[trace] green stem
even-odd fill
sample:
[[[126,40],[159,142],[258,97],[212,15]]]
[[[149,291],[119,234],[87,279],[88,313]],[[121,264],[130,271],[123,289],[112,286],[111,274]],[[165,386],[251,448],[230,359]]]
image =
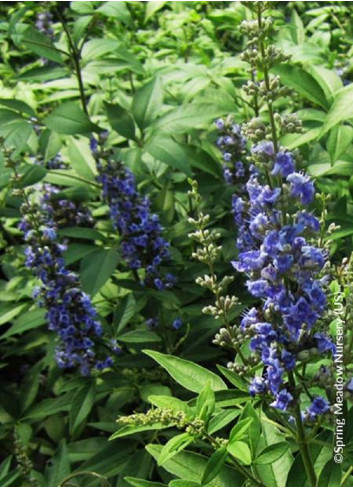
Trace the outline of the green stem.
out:
[[[80,95],[81,104],[84,112],[88,117],[88,112],[86,99],[85,94],[83,81],[80,64],[80,51],[76,47],[74,43],[69,30],[61,13],[59,9],[55,8],[56,11],[61,23],[67,38],[72,61],[73,61],[75,69],[76,78],[77,78]]]
[[[266,62],[266,56],[264,43],[261,37],[262,22],[261,11],[261,5],[259,5],[257,13],[258,17],[259,37],[259,45],[261,56],[263,63],[263,71],[266,90],[268,92],[270,92],[270,84],[269,73],[268,68]],[[267,98],[267,103],[270,120],[272,136],[275,155],[278,151],[278,141],[275,122],[274,117],[274,112],[272,103]]]
[[[353,470],[353,466],[351,465],[342,478],[340,485],[340,487],[343,487],[346,481],[351,474]]]
[[[267,94],[267,96],[270,92],[270,78],[269,71],[266,59],[265,45],[261,36],[262,24],[262,13],[261,6],[259,3],[257,11],[257,16],[259,32],[259,47],[261,55],[262,61],[262,68],[264,76],[264,80]],[[279,148],[277,132],[274,114],[273,104],[266,96],[266,100],[270,121],[271,130],[275,157],[278,152]],[[282,196],[283,217],[283,224],[286,225],[287,223],[287,217],[286,213],[285,204]],[[280,186],[282,189],[282,194],[283,196],[283,182],[280,176]]]
[[[310,483],[312,487],[316,487],[317,481],[315,472],[311,456],[306,437],[300,409],[300,403],[299,398],[295,408],[294,415],[298,432],[297,437],[299,448],[303,462],[306,474]],[[294,377],[293,372],[289,372],[288,377],[293,393],[295,389],[295,381]]]

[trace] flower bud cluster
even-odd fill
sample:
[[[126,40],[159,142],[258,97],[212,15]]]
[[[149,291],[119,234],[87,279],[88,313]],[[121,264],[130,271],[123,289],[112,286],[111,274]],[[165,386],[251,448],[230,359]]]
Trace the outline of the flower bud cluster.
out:
[[[209,223],[210,217],[199,209],[202,199],[198,191],[198,182],[189,180],[192,187],[189,195],[195,203],[197,211],[197,218],[189,218],[189,223],[196,227],[196,231],[189,234],[189,237],[201,244],[192,256],[199,261],[209,266],[210,273],[196,279],[197,284],[211,291],[215,298],[214,304],[203,307],[202,313],[213,316],[216,319],[222,318],[226,326],[224,334],[221,330],[216,336],[214,341],[216,344],[229,345],[237,348],[238,343],[233,341],[235,332],[234,328],[230,324],[228,318],[230,312],[238,303],[238,298],[232,295],[225,295],[228,286],[233,281],[233,277],[227,275],[220,279],[215,272],[215,263],[219,257],[222,247],[217,245],[216,242],[220,236],[216,231],[206,229]]]
[[[191,435],[198,437],[203,437],[206,423],[205,421],[195,416],[190,417],[183,411],[175,411],[171,409],[158,408],[148,410],[146,413],[139,413],[128,416],[122,416],[118,418],[117,423],[121,425],[126,425],[135,427],[142,426],[146,426],[157,423],[161,423],[165,427],[175,425],[178,429],[183,430]]]

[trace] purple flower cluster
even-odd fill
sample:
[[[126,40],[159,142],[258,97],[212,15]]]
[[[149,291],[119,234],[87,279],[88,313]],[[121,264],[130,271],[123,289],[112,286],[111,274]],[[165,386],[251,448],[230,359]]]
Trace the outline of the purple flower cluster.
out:
[[[169,243],[162,237],[162,228],[158,216],[150,211],[150,202],[147,196],[143,196],[139,193],[133,173],[121,163],[109,161],[103,166],[97,159],[97,167],[99,172],[98,181],[103,185],[103,195],[109,206],[111,219],[114,227],[121,235],[120,243],[122,255],[129,268],[136,271],[143,268],[146,274],[142,284],[161,290],[172,287],[175,282],[174,276],[168,273],[163,277],[160,271],[160,267],[163,261],[169,259]]]
[[[78,276],[67,268],[64,262],[63,253],[66,249],[66,245],[60,242],[57,235],[57,226],[53,219],[51,204],[44,204],[39,207],[34,204],[29,205],[25,204],[22,209],[23,217],[18,228],[24,232],[27,245],[25,252],[26,258],[26,265],[41,282],[41,286],[36,289],[35,296],[39,298],[39,304],[47,309],[46,317],[49,323],[49,329],[55,331],[59,337],[55,355],[57,363],[60,368],[69,368],[78,367],[83,375],[89,375],[92,369],[101,369],[112,366],[114,360],[109,356],[99,354],[98,346],[103,334],[102,326],[97,317],[97,313],[91,302],[90,297],[81,290]]]
[[[48,11],[44,11],[40,13],[37,16],[35,24],[36,27],[39,31],[52,39],[53,39],[54,35],[53,26],[53,14]]]
[[[230,185],[233,185],[246,176],[246,169],[244,164],[241,160],[246,144],[246,138],[242,135],[240,126],[228,118],[227,120],[219,119],[215,122],[217,128],[221,133],[216,142],[217,145],[222,152],[224,162],[223,169],[223,174],[225,182]]]
[[[80,203],[65,199],[56,198],[56,194],[60,193],[60,188],[54,186],[49,184],[44,184],[42,189],[41,204],[42,208],[46,211],[58,228],[72,227],[76,226],[85,227],[92,227],[94,224],[94,220],[89,209]]]
[[[250,387],[250,394],[271,393],[275,398],[272,406],[285,411],[293,399],[293,393],[285,383],[285,374],[292,371],[297,364],[299,351],[306,349],[308,344],[315,346],[319,352],[334,352],[334,345],[326,335],[317,331],[317,321],[323,315],[326,304],[326,298],[323,288],[325,277],[320,278],[326,259],[325,252],[314,244],[320,225],[316,217],[302,207],[312,203],[314,196],[314,185],[308,176],[295,170],[295,161],[293,155],[285,150],[275,153],[273,144],[267,141],[252,147],[252,157],[262,172],[252,173],[246,185],[242,197],[234,197],[233,206],[235,213],[235,219],[240,229],[237,244],[240,252],[237,261],[231,262],[236,270],[247,275],[246,286],[251,295],[262,300],[261,306],[250,309],[244,316],[241,322],[241,329],[251,335],[250,348],[261,360],[265,367],[263,375],[254,378]],[[311,417],[320,413],[320,402],[315,399],[310,413]]]

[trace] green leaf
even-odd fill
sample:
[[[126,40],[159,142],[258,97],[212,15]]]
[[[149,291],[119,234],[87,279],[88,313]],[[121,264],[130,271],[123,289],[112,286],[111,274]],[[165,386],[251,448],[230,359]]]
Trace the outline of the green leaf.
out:
[[[159,136],[156,136],[147,143],[145,147],[146,151],[155,158],[165,163],[174,169],[181,171],[187,175],[191,175],[191,169],[187,152],[181,144],[177,143],[171,138]]]
[[[174,378],[174,380],[187,389],[193,392],[200,393],[204,387],[205,383],[209,381],[210,382],[210,386],[215,392],[226,388],[226,386],[222,380],[216,374],[192,362],[158,352],[149,350],[143,350],[143,352],[151,357],[165,369],[167,370],[170,375]]]
[[[226,409],[213,416],[209,423],[207,433],[212,434],[218,431],[227,425],[231,422],[239,415],[240,409]]]
[[[283,485],[286,487],[311,487],[311,484],[308,482],[306,473],[302,458],[299,452],[292,464],[292,456],[289,469],[286,461],[287,469],[286,468],[287,474],[283,473],[283,462],[281,459],[274,463],[274,467],[278,472],[281,471],[282,475],[280,478],[272,479],[273,483],[277,479],[278,483],[277,487],[281,487]],[[311,453],[311,457],[317,477],[320,474],[327,462],[332,461],[333,452],[332,447],[332,433],[324,431],[315,438],[316,443],[310,443],[309,448]],[[260,466],[261,474],[268,466]],[[284,480],[285,481],[280,486],[279,483]]]
[[[316,141],[320,139],[320,137],[322,130],[321,125],[320,127],[316,127],[312,129],[306,130],[304,133],[299,135],[295,134],[288,134],[281,138],[281,143],[286,147],[291,150],[299,147],[312,141]]]
[[[126,477],[124,478],[131,486],[136,487],[166,487],[166,485],[158,482],[154,482],[146,481],[146,480],[134,477]]]
[[[79,227],[71,227],[69,228],[64,228],[60,230],[59,230],[58,234],[61,236],[66,236],[68,237],[88,240],[104,240],[104,236],[98,231],[94,229]]]
[[[68,393],[67,395],[57,398],[53,399],[46,399],[36,404],[28,410],[25,414],[22,419],[24,420],[31,419],[43,419],[49,416],[58,412],[64,411],[68,411],[70,407],[72,400],[72,394]]]
[[[174,479],[169,482],[169,487],[201,487],[201,485],[196,482],[191,480],[181,479]]]
[[[28,165],[27,169],[22,175],[19,182],[19,186],[20,188],[24,188],[28,186],[30,186],[42,180],[46,175],[46,170],[43,166],[34,164],[30,165]]]
[[[238,422],[245,420],[253,419],[251,424],[246,432],[247,436],[246,440],[251,449],[252,457],[255,458],[256,456],[256,449],[258,445],[260,438],[261,430],[261,426],[258,414],[255,410],[250,401],[243,410]]]
[[[18,155],[23,151],[27,149],[27,143],[33,131],[32,127],[30,123],[26,121],[22,121],[18,120],[11,123],[2,125],[0,128],[0,134],[5,140],[5,146],[11,147],[15,148],[15,154]]]
[[[33,52],[41,57],[42,57],[59,64],[63,64],[62,54],[57,50],[55,46],[52,42],[49,37],[31,27],[29,27],[25,32],[23,39],[24,44]]]
[[[46,482],[49,487],[58,487],[62,480],[69,475],[71,471],[68,451],[65,439],[61,440],[58,448],[55,454],[51,459],[49,464],[47,465],[46,476]]]
[[[116,269],[120,259],[120,255],[113,249],[108,250],[104,249],[95,251],[84,258],[81,263],[81,271],[80,275],[82,286],[84,291],[93,297],[101,288],[112,275]]]
[[[97,249],[98,248],[94,245],[82,243],[69,243],[67,250],[63,254],[64,259],[66,264],[69,265],[76,262],[80,260]]]
[[[20,304],[16,304],[10,303],[11,304],[2,303],[0,309],[0,325],[1,325],[5,324],[13,319],[19,315],[24,309],[28,307],[28,305],[24,303]],[[2,336],[5,337],[7,336]]]
[[[26,375],[24,381],[23,385],[21,389],[20,397],[21,401],[21,412],[25,412],[32,404],[36,397],[39,389],[41,379],[40,374],[43,367],[42,362],[40,361],[34,365],[29,371]]]
[[[331,129],[327,142],[327,147],[330,157],[332,165],[344,154],[347,149],[351,144],[353,139],[353,128],[349,126],[336,126]]]
[[[159,408],[166,409],[170,409],[176,413],[180,411],[186,413],[187,415],[191,415],[192,409],[186,402],[174,397],[167,396],[161,395],[149,395],[149,402]]]
[[[150,402],[150,397],[156,396],[156,397],[160,396],[167,397],[171,395],[171,391],[169,387],[161,384],[159,383],[146,383],[141,386],[140,391],[140,395],[142,400],[146,402]]]
[[[99,131],[99,127],[91,122],[89,118],[78,105],[72,102],[64,102],[53,110],[50,115],[44,118],[43,122],[48,128],[60,134],[73,135],[81,134],[84,135]]]
[[[245,443],[241,441],[232,441],[234,442],[230,442],[227,446],[227,451],[244,465],[250,465],[252,461],[251,452],[249,446]]]
[[[146,21],[152,17],[155,13],[164,7],[164,5],[168,2],[164,1],[149,1],[146,3],[145,20]]]
[[[353,85],[349,85],[342,89],[337,95],[326,117],[325,123],[321,134],[322,135],[326,133],[335,126],[339,124],[343,121],[353,118]]]
[[[208,462],[208,458],[199,454],[185,450],[185,451],[179,453],[165,463],[163,468],[172,474],[183,479],[195,481],[200,484]],[[225,465],[210,484],[210,487],[241,487],[245,477],[233,469]],[[146,446],[146,450],[158,461],[161,452],[163,447],[159,445],[150,444]]]
[[[87,29],[89,28],[94,17],[93,15],[84,15],[76,19],[75,21],[72,30],[72,36],[75,43],[76,44],[78,44],[84,37],[85,33],[87,33]]]
[[[241,376],[230,370],[220,365],[217,365],[217,367],[224,376],[236,387],[240,390],[244,392],[248,392],[248,387],[246,383],[241,377]]]
[[[0,99],[0,105],[3,106],[7,107],[13,110],[22,114],[23,113],[28,115],[31,117],[35,117],[36,115],[35,111],[26,103],[20,100],[12,99]]]
[[[121,45],[117,40],[111,39],[92,39],[84,44],[82,51],[82,58],[84,62],[88,62],[105,56],[108,54],[117,54]]]
[[[161,338],[156,332],[152,331],[147,331],[145,327],[142,329],[137,329],[117,336],[117,339],[119,342],[137,344],[149,343],[153,343],[160,342]]]
[[[15,121],[20,121],[25,122],[25,120],[21,115],[16,112],[15,111],[6,109],[0,108],[0,123],[3,124],[7,124],[11,123]]]
[[[41,67],[37,68],[33,68],[25,71],[20,75],[17,76],[16,79],[21,81],[21,80],[25,81],[34,82],[40,82],[38,83],[59,79],[69,75],[69,69],[62,67]]]
[[[215,407],[215,396],[213,391],[211,388],[210,383],[208,380],[197,398],[196,407],[197,416],[207,422],[210,418],[214,411]]]
[[[293,10],[291,16],[291,22],[290,26],[293,27],[292,31],[295,43],[297,44],[301,44],[305,42],[305,29],[302,21],[296,10]]]
[[[73,397],[69,415],[70,433],[71,435],[74,434],[81,425],[87,418],[93,406],[95,398],[95,386],[89,383],[80,388]]]
[[[13,324],[0,338],[0,339],[4,339],[14,335],[19,334],[24,332],[38,327],[46,323],[47,321],[45,318],[45,311],[37,308],[31,311],[27,311],[16,319]]]
[[[8,474],[0,479],[1,488],[2,487],[9,487],[13,486],[14,482],[17,479],[21,477],[22,479],[22,475],[19,469],[17,468],[8,473]]]
[[[328,108],[328,103],[326,99],[324,91],[320,85],[314,77],[304,69],[297,66],[293,66],[289,64],[277,65],[273,70],[275,74],[279,75],[283,84],[295,90],[306,99],[326,109]]]
[[[228,455],[227,448],[223,446],[218,449],[212,454],[207,463],[201,482],[202,486],[205,487],[217,476],[224,465],[226,461]]]
[[[129,458],[131,453],[136,448],[136,441],[124,440],[122,441],[116,441],[112,442],[107,446],[87,460],[83,462],[83,464],[78,467],[77,471],[87,471],[94,472],[104,477],[113,477],[121,473],[122,468]]]
[[[93,14],[95,10],[95,2],[89,1],[81,1],[79,2],[72,2],[70,5],[70,9],[80,14]]]
[[[236,423],[236,424],[232,429],[229,436],[229,441],[231,442],[241,440],[246,434],[246,433],[253,422],[253,418],[249,418],[251,419],[244,419]]]
[[[265,486],[270,486],[279,487],[286,486],[286,481],[293,462],[293,458],[288,443],[287,444],[287,450],[275,461],[267,465],[255,465],[255,470],[259,478]],[[257,449],[257,453],[280,442],[285,442],[285,437],[278,429],[269,422],[267,417],[263,413],[261,424],[262,430]]]
[[[56,132],[46,129],[41,132],[39,139],[39,151],[43,156],[45,162],[46,162],[53,158],[58,154],[60,150],[62,145],[62,141],[60,136]]]
[[[128,294],[123,298],[121,300],[118,304],[115,310],[114,315],[113,324],[115,333],[120,333],[134,316],[136,311],[136,300],[132,294]]]
[[[117,104],[106,104],[107,114],[108,120],[112,128],[125,138],[135,140],[135,124],[133,119],[130,113],[125,109]]]
[[[153,126],[153,131],[155,132],[160,131],[161,133],[176,134],[181,134],[189,132],[198,127],[207,125],[216,118],[223,115],[224,111],[218,107],[212,104],[194,103],[172,109],[158,119]]]
[[[89,180],[94,181],[96,173],[96,165],[89,146],[87,139],[70,138],[68,145],[68,154],[70,161],[70,166],[75,170],[77,174]]]
[[[311,65],[308,70],[309,72],[321,86],[325,94],[326,99],[331,102],[334,97],[335,93],[342,89],[343,85],[341,78],[336,74],[334,70],[325,68],[325,67],[318,65]]]
[[[126,2],[122,1],[117,2],[115,1],[108,1],[103,3],[103,5],[99,7],[96,11],[104,15],[109,18],[115,18],[122,22],[127,24],[131,22],[131,15],[126,5]]]
[[[164,423],[159,422],[152,423],[141,426],[129,425],[124,425],[117,430],[108,440],[113,440],[119,438],[125,437],[139,433],[147,431],[159,431],[167,428],[171,426]]]
[[[188,433],[182,433],[169,440],[165,446],[163,446],[162,450],[158,459],[158,465],[162,466],[170,459],[180,452],[190,444],[194,441],[194,437]]]
[[[343,227],[343,228],[330,234],[325,236],[325,239],[330,241],[334,241],[345,237],[350,236],[353,234],[353,227],[349,226],[345,227]]]
[[[8,473],[9,472],[13,456],[14,455],[9,455],[8,457],[4,459],[0,466],[0,480],[2,480]]]
[[[143,130],[154,121],[160,113],[161,107],[162,107],[164,94],[160,79],[156,77],[137,91],[133,99],[132,110],[135,119],[139,127]]]
[[[270,464],[274,462],[284,455],[288,450],[288,443],[284,442],[279,442],[271,445],[262,450],[254,462],[259,465],[265,465]]]
[[[320,475],[318,483],[318,487],[340,487],[341,484],[342,472],[341,464],[337,463],[332,459],[327,462],[322,471]]]

